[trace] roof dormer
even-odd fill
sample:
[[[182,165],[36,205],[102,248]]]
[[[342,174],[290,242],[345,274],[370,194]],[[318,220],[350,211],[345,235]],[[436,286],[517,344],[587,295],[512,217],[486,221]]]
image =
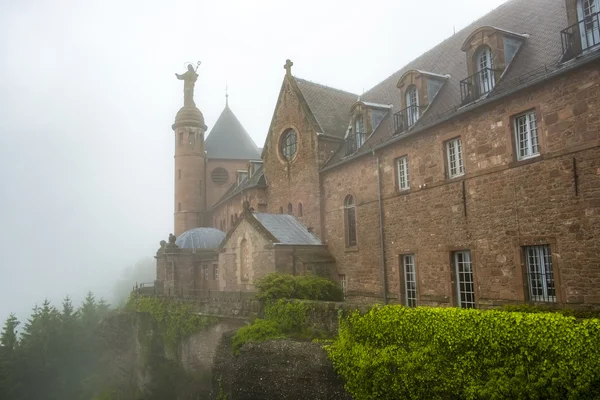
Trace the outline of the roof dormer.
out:
[[[396,85],[400,89],[401,105],[401,110],[394,114],[395,132],[400,133],[406,131],[416,124],[427,108],[433,100],[449,77],[449,75],[442,75],[430,72],[413,69],[404,73]]]
[[[350,110],[350,122],[345,137],[345,155],[350,155],[356,152],[365,142],[367,138],[379,125],[392,106],[383,104],[361,101],[360,97],[352,106]]]
[[[489,26],[483,26],[472,32],[463,43],[462,50],[466,53],[468,78],[461,80],[461,96],[463,104],[467,104],[485,96],[491,92],[514,57],[528,36]]]

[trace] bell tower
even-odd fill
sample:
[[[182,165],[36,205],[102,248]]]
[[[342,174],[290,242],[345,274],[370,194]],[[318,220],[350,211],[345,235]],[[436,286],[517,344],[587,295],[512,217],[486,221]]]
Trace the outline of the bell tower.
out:
[[[190,229],[204,226],[204,215],[206,211],[206,189],[205,174],[206,164],[204,148],[204,134],[207,128],[204,122],[203,114],[196,106],[193,98],[194,94],[194,86],[198,76],[196,72],[200,63],[195,66],[188,64],[185,74],[176,74],[177,79],[184,81],[184,104],[177,114],[172,128],[174,132],[175,147],[174,158],[175,171],[174,182],[174,232],[177,236]]]

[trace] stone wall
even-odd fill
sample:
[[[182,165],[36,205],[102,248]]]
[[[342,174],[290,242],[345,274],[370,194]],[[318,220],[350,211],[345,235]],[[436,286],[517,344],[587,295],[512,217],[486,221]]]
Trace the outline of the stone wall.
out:
[[[380,151],[383,198],[385,256],[389,292],[392,297],[400,297],[401,281],[400,254],[415,254],[418,298],[421,305],[454,305],[451,253],[456,250],[472,250],[477,305],[483,307],[527,300],[521,246],[536,244],[550,244],[558,291],[558,301],[574,306],[584,304],[600,307],[600,104],[600,72],[597,62],[471,112],[443,124],[403,139]],[[326,240],[330,251],[337,260],[339,273],[346,275],[348,292],[367,292],[380,296],[382,292],[376,162],[373,156],[369,155],[355,161],[322,173]],[[529,110],[536,111],[541,155],[526,161],[516,161],[513,124],[514,116]],[[446,177],[445,141],[461,136],[466,174],[453,180]],[[343,201],[346,194],[354,194],[357,205],[357,249],[346,249],[344,238],[344,220]],[[408,154],[410,190],[398,192],[395,159]]]

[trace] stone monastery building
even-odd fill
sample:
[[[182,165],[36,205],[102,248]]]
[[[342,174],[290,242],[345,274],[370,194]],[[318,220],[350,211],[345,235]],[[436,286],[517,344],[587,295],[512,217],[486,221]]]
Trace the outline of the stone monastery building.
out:
[[[511,0],[406,65],[360,96],[295,77],[288,59],[273,117],[261,153],[227,105],[205,141],[206,126],[201,112],[189,101],[178,113],[173,126],[175,143],[175,236],[157,252],[157,286],[166,293],[252,292],[256,280],[270,272],[313,273],[339,280],[348,298],[406,304],[489,308],[511,303],[540,302],[572,307],[600,307],[600,0]]]

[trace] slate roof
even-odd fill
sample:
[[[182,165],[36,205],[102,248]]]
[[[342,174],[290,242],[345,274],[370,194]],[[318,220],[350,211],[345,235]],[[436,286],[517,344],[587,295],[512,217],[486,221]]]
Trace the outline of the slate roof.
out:
[[[393,109],[361,148],[352,156],[345,158],[343,146],[335,153],[324,168],[328,168],[341,162],[369,153],[371,149],[393,138],[394,131],[392,114],[399,111],[401,106],[401,92],[396,86],[401,76],[408,71],[413,69],[427,71],[431,73],[450,76],[419,122],[413,127],[412,131],[434,122],[457,111],[461,105],[460,81],[467,78],[466,54],[461,50],[463,43],[474,30],[483,26],[492,26],[505,31],[529,35],[488,98],[524,84],[526,80],[521,78],[528,74],[542,74],[548,66],[556,66],[562,55],[560,31],[568,26],[564,0],[510,0],[463,29],[409,63],[363,94],[360,100],[382,104],[393,104]],[[469,107],[477,107],[476,103]],[[346,117],[346,125],[350,119]]]
[[[213,228],[194,228],[183,233],[176,238],[176,245],[181,248],[200,249],[215,249],[220,245],[221,241],[225,238],[226,234],[220,230]]]
[[[209,159],[236,159],[245,160],[260,159],[260,154],[259,149],[227,104],[207,137],[205,141],[205,149]]]
[[[303,96],[317,121],[321,130],[320,133],[341,138],[345,135],[349,122],[349,112],[351,107],[358,99],[358,95],[295,77],[294,78]]]
[[[275,244],[290,245],[322,245],[321,241],[304,226],[292,215],[280,214],[253,213],[254,218],[277,239],[278,243]]]
[[[257,187],[267,187],[266,182],[263,170],[263,166],[261,165],[250,178],[244,179],[238,186],[237,182],[233,183],[230,187],[216,203],[213,207],[214,208],[218,207],[221,204],[232,198],[243,191],[250,188]]]

